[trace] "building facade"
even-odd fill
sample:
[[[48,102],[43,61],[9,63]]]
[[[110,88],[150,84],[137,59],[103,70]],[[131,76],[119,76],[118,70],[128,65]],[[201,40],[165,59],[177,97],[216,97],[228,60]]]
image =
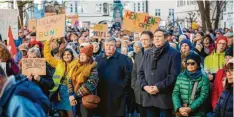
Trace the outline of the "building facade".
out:
[[[94,24],[102,23],[104,22],[110,25],[112,24],[113,16],[113,4],[114,4],[112,0],[91,1],[83,0],[79,0],[75,1],[69,1],[65,3],[66,13],[67,14],[78,14],[79,16],[80,25],[84,27],[87,26],[91,26]],[[146,5],[145,0],[139,0],[137,1],[121,1],[124,8],[132,11],[141,12],[145,12],[146,10]]]

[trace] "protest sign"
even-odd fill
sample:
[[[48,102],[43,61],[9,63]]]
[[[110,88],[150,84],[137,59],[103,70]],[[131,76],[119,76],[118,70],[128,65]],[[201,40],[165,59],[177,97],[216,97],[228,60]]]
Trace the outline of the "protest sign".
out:
[[[53,37],[54,38],[64,37],[65,31],[65,14],[61,14],[63,15],[58,15],[50,16],[43,18],[37,20],[37,29],[36,33],[37,39],[38,40],[42,41],[50,39]]]
[[[4,71],[7,76],[6,71],[6,62],[0,62],[0,65],[1,67]]]
[[[106,38],[106,35],[108,31],[108,25],[106,24],[95,24],[93,28],[94,32],[94,36],[101,38]]]
[[[79,16],[77,15],[66,15],[66,24],[75,25],[77,25],[78,27],[79,23]]]
[[[137,13],[132,11],[126,10],[125,11],[125,12],[123,20],[122,28],[128,30],[132,32],[141,32],[145,30],[149,30],[153,32],[157,29],[160,22],[160,18],[159,17],[151,16],[145,13]]]
[[[42,75],[46,75],[46,63],[44,58],[23,58],[22,61],[22,74],[27,75],[33,74]]]
[[[33,32],[37,31],[36,30],[36,22],[37,24],[36,19],[29,19],[28,22],[28,29]]]
[[[7,30],[9,27],[10,25],[12,30],[13,36],[14,39],[18,38],[18,11],[15,9],[0,9],[0,33],[2,37],[3,40],[7,40],[8,38],[8,30]]]

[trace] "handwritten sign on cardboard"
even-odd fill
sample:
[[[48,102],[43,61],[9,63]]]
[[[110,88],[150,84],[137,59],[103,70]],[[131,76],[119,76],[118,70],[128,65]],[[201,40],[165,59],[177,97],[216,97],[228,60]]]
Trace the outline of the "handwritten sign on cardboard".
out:
[[[22,61],[22,74],[27,75],[33,74],[42,75],[46,75],[46,63],[44,58],[23,58]]]
[[[37,31],[36,30],[36,22],[37,24],[36,19],[29,19],[28,22],[28,29],[33,32]]]
[[[94,36],[101,38],[106,38],[106,35],[108,31],[108,25],[106,24],[95,24],[93,28],[94,32]]]
[[[51,37],[56,38],[63,37],[65,34],[65,14],[60,14],[62,15],[47,16],[49,17],[42,18],[37,20],[37,32],[36,30],[37,40],[43,41],[46,40],[53,38]]]
[[[151,16],[145,13],[139,13],[127,10],[125,10],[125,14],[123,18],[123,21],[122,28],[128,30],[132,32],[141,32],[145,30],[149,30],[153,32],[157,29],[160,22],[160,18],[159,17]]]

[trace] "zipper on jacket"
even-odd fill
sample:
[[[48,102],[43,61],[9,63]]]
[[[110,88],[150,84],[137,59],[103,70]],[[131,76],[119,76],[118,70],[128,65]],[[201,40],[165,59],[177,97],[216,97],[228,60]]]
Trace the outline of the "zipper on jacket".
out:
[[[225,117],[226,108],[228,100],[229,100],[230,94],[228,91],[228,95],[225,101],[224,109],[220,111],[223,111],[223,115],[222,113],[223,116],[220,117]]]

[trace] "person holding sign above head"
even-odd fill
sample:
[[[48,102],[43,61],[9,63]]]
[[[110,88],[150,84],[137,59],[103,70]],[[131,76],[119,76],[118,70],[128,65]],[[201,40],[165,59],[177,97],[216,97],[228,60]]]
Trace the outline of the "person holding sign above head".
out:
[[[52,75],[54,74],[49,74],[51,73],[47,71],[49,71],[47,68],[49,67],[46,67],[46,73],[45,75],[40,75],[33,73],[27,74],[27,79],[36,83],[42,90],[44,94],[48,97],[49,97],[49,90],[50,90],[54,87],[54,83],[52,79]],[[28,59],[39,58],[41,58],[41,54],[39,49],[35,47],[31,48],[30,48],[27,53]],[[31,71],[34,72],[36,71]],[[32,64],[34,64],[33,62]]]
[[[18,74],[19,70],[19,67],[18,66],[13,59],[10,52],[6,46],[2,43],[0,43],[0,63],[3,64],[4,64],[6,72],[6,74],[7,76],[14,75]]]
[[[61,60],[59,60],[53,57],[51,54],[50,43],[54,40],[53,38],[51,39],[46,41],[45,45],[44,46],[44,56],[46,60],[55,70],[53,77],[53,80],[55,84],[55,87],[51,90],[50,90],[52,94],[51,98],[52,104],[52,108],[60,111],[60,113],[61,117],[73,117],[72,108],[70,105],[69,99],[68,88],[68,82],[67,82],[69,77],[68,74],[71,69],[77,62],[74,57],[73,52],[71,49],[64,49],[62,53],[61,54]],[[56,39],[59,44],[60,45],[65,42],[64,38],[60,38]]]

